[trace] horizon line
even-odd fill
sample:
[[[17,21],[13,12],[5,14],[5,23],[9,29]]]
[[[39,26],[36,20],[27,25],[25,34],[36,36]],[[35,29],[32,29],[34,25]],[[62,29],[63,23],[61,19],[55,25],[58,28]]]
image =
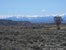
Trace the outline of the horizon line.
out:
[[[29,18],[27,17],[42,17],[53,16],[61,16],[61,17],[65,15],[66,15],[66,13],[62,13],[64,14],[58,14],[46,15],[0,15],[0,18],[5,18],[14,17],[18,18],[23,17]]]

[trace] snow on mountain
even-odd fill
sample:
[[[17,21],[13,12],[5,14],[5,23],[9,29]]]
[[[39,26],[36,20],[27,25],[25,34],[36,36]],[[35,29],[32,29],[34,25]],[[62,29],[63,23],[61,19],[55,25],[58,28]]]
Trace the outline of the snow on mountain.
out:
[[[11,16],[13,17],[5,18],[5,19],[17,21],[29,21],[33,23],[54,23],[54,17],[56,16],[46,16],[38,17],[40,16],[36,17],[21,17],[17,16],[19,17],[15,16]],[[62,15],[64,16],[61,16],[63,20],[63,21],[61,22],[66,23],[66,15]]]

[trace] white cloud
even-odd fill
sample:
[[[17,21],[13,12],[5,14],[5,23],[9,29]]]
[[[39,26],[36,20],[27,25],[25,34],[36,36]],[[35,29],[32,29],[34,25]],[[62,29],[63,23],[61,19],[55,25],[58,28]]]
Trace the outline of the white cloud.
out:
[[[48,10],[42,9],[41,12],[46,12]]]

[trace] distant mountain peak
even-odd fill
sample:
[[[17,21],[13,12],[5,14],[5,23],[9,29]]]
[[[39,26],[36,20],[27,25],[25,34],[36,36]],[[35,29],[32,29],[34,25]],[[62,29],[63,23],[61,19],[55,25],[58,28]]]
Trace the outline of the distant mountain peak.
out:
[[[29,21],[33,23],[53,23],[54,21],[54,17],[56,16],[45,16],[39,17],[41,16],[35,17],[24,17],[20,16],[22,17],[17,16],[19,17],[15,16],[11,16],[13,17],[3,18],[4,19],[16,21]],[[66,15],[61,16],[62,18],[64,23],[66,23]]]

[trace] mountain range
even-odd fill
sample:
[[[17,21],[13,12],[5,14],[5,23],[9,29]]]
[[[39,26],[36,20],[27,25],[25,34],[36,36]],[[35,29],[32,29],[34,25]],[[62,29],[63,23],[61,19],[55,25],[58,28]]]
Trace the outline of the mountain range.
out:
[[[6,25],[4,24],[8,25],[12,25],[10,24],[15,25],[23,25],[27,24],[28,25],[32,23],[54,23],[54,17],[56,16],[51,16],[39,17],[19,17],[19,15],[17,19],[17,16],[12,16],[12,17],[0,19],[0,25],[4,25],[2,24]],[[62,23],[66,23],[66,15],[62,16],[61,16],[63,20]]]
[[[15,16],[11,16],[13,17],[6,18],[7,20],[20,21],[28,21],[32,23],[54,23],[54,16],[50,16],[40,17],[18,17],[18,18]],[[61,16],[63,20],[62,23],[66,23],[66,15],[62,16]]]

